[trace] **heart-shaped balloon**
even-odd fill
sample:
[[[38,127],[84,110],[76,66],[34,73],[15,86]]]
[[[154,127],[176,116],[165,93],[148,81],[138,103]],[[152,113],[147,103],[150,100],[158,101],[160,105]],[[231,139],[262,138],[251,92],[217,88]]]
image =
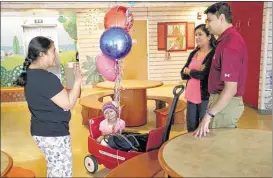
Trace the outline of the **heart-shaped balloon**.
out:
[[[96,57],[96,63],[97,69],[104,78],[109,81],[115,81],[115,80],[117,76],[116,69],[116,65],[117,65],[116,61],[110,58],[109,58],[102,53]]]

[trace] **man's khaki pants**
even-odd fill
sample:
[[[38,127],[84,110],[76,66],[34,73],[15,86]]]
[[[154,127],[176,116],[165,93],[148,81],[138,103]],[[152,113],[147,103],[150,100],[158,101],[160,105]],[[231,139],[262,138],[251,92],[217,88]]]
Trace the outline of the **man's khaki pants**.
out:
[[[242,98],[243,97],[233,97],[226,107],[216,114],[214,118],[212,118],[210,123],[209,128],[236,128],[239,119],[242,115],[244,110],[244,104]],[[209,109],[215,104],[219,97],[219,94],[211,94],[209,100],[208,109]]]

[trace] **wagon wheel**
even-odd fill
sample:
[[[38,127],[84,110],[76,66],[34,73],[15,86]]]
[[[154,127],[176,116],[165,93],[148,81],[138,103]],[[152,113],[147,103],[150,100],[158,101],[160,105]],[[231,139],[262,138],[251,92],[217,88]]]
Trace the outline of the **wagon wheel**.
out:
[[[84,165],[87,171],[90,173],[94,174],[98,169],[98,163],[96,159],[93,155],[89,155],[85,157],[84,161]]]

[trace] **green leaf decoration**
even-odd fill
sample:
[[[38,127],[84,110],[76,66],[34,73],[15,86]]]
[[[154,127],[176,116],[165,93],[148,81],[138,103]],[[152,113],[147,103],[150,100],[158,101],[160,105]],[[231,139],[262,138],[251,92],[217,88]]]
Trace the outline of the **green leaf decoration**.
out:
[[[9,71],[9,73],[8,86],[12,86],[14,81],[19,77],[23,70],[23,65],[22,65],[15,67],[13,70]]]
[[[94,57],[86,56],[87,61],[86,61],[82,63],[82,67],[80,67],[86,71],[83,74],[86,78],[87,76],[86,83],[87,84],[91,83],[94,84],[104,81],[97,69],[96,66],[96,58]]]
[[[5,68],[1,66],[1,70],[0,68],[1,72],[1,87],[5,87],[8,80],[8,72]]]
[[[59,16],[58,21],[61,23],[65,23],[66,19],[64,16]]]

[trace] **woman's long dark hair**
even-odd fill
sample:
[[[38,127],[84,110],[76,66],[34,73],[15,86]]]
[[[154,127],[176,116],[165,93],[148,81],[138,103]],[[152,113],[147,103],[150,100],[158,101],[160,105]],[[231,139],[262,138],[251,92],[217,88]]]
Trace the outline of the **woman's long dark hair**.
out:
[[[31,40],[28,47],[28,51],[27,56],[23,64],[23,70],[19,77],[14,81],[14,85],[23,86],[25,86],[27,82],[27,71],[31,63],[35,61],[40,57],[41,53],[47,53],[53,43],[54,42],[50,39],[42,36],[37,36]]]
[[[206,27],[206,24],[201,24],[197,26],[194,31],[196,31],[198,29],[202,30],[207,36],[211,36],[210,40],[210,44],[211,48],[215,48],[216,46],[216,41],[217,41],[213,34],[210,34],[210,33]]]

